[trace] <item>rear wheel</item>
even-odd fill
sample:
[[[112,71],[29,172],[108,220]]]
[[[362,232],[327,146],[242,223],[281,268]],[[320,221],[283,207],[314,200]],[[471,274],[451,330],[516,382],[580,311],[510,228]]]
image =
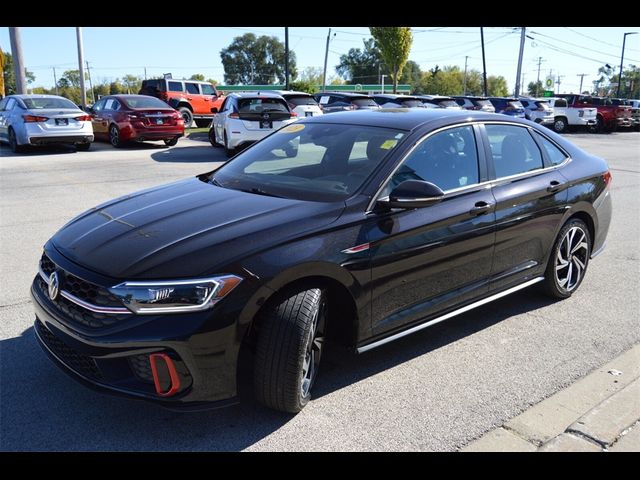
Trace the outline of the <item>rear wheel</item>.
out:
[[[254,387],[257,400],[270,408],[291,413],[298,413],[307,404],[311,396],[311,389],[316,379],[324,344],[326,324],[327,303],[325,292],[318,287],[292,294],[278,303],[266,308],[261,315],[254,370]]]
[[[554,130],[557,133],[562,133],[566,131],[568,122],[567,122],[566,118],[562,117],[556,117],[553,124]]]
[[[24,151],[24,147],[18,143],[17,138],[15,132],[11,126],[8,130],[8,139],[9,145],[13,153],[20,153]]]
[[[193,114],[191,110],[187,107],[183,106],[178,108],[178,110],[180,113],[184,121],[184,127],[187,128],[191,128],[193,121]]]
[[[120,137],[120,133],[118,127],[115,125],[111,125],[109,129],[109,141],[113,147],[117,148],[121,147],[123,143]]]
[[[77,151],[87,151],[90,149],[91,145],[90,141],[86,143],[80,143],[75,145]]]
[[[591,251],[591,241],[589,230],[584,222],[578,219],[572,219],[563,226],[559,233],[555,243],[546,269],[544,286],[547,293],[552,297],[562,299],[571,296],[581,284],[587,268]]]
[[[228,138],[226,132],[224,134],[224,147],[225,155],[229,158],[233,157],[235,155],[236,151],[235,149],[231,148],[228,147]]]
[[[164,141],[165,145],[169,147],[174,146],[178,143],[178,137],[173,137],[175,138],[168,139],[164,139]]]
[[[213,126],[209,129],[208,136],[209,140],[212,146],[215,147],[220,147],[221,145],[217,142],[215,132],[215,127]]]

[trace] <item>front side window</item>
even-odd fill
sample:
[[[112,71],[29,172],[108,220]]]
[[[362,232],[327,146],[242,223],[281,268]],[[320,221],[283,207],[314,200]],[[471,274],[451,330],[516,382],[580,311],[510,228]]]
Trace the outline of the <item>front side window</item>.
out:
[[[465,126],[448,129],[430,136],[416,147],[407,157],[393,175],[383,190],[382,196],[389,195],[392,190],[405,180],[419,180],[431,182],[446,191],[479,183],[478,156],[474,133],[472,126]]]
[[[201,84],[200,87],[201,85],[202,94],[205,95],[216,95],[216,92],[212,85],[208,84]]]
[[[185,86],[187,93],[192,94],[200,94],[199,87],[198,89],[198,84],[194,83],[185,82]]]
[[[237,156],[230,162],[213,173],[210,178],[211,182],[225,188],[250,192],[258,194],[312,201],[341,201],[353,195],[364,183],[374,170],[396,147],[407,133],[394,129],[342,124],[323,124],[319,123],[301,124],[294,123],[283,128]]]
[[[537,145],[526,128],[516,126],[490,124],[485,126],[490,145],[497,178],[524,173],[543,168],[543,162],[541,153]]]

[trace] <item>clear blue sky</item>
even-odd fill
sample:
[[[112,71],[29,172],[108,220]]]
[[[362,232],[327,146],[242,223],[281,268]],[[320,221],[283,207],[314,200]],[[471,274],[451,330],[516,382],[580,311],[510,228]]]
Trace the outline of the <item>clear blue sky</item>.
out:
[[[90,64],[93,83],[133,74],[144,78],[144,67],[149,78],[171,72],[176,79],[199,73],[223,83],[223,70],[219,52],[237,36],[250,32],[277,36],[284,42],[284,28],[270,27],[84,27],[83,32],[85,58]],[[562,75],[560,87],[561,92],[578,91],[580,80],[577,74],[586,73],[583,89],[590,88],[600,66],[608,63],[618,69],[624,32],[640,31],[640,27],[527,27],[527,33],[535,39],[526,39],[523,64],[524,84],[536,79],[538,58],[542,56],[541,79],[550,71]],[[469,56],[468,67],[482,70],[479,27],[413,27],[414,39],[410,57],[425,70],[437,65],[458,65],[464,69],[465,56]],[[36,75],[34,86],[52,87],[54,83],[52,67],[56,67],[58,78],[65,69],[78,69],[75,31],[74,27],[22,27],[22,35],[24,59],[28,69]],[[485,27],[485,42],[488,75],[504,75],[511,91],[515,83],[520,33],[511,27]],[[296,52],[299,71],[310,66],[322,68],[328,27],[289,27],[290,48]],[[368,27],[334,27],[335,37],[331,40],[328,63],[328,77],[336,76],[335,67],[339,62],[339,56],[354,47],[362,47],[362,40],[369,37]],[[625,65],[640,65],[640,34],[628,36],[625,51]],[[8,27],[0,28],[0,48],[10,52]]]

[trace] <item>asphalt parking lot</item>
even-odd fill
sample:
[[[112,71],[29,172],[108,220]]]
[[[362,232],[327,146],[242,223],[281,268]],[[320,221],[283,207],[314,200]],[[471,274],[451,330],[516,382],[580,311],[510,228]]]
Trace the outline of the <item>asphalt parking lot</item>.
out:
[[[362,355],[335,352],[322,367],[313,400],[297,417],[273,412],[247,400],[235,407],[199,413],[175,413],[147,403],[101,395],[81,386],[59,371],[40,350],[33,336],[33,312],[28,291],[45,241],[77,213],[114,197],[209,170],[225,159],[222,149],[213,149],[204,136],[181,139],[177,146],[169,149],[157,142],[117,150],[104,143],[95,143],[86,154],[63,148],[13,155],[6,146],[0,147],[0,262],[2,269],[0,296],[0,450],[74,451],[219,450],[455,450],[579,378],[640,341],[639,315],[640,305],[640,132],[624,132],[608,134],[571,134],[567,137],[586,150],[609,160],[613,177],[612,190],[614,212],[606,250],[591,263],[584,283],[572,298],[559,302],[551,301],[531,288]]]

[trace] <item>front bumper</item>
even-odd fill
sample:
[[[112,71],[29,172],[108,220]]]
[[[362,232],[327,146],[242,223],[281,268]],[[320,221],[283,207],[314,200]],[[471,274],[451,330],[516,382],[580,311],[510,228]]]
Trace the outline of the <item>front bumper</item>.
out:
[[[73,378],[85,385],[102,392],[152,401],[173,409],[209,409],[237,403],[236,386],[236,371],[239,346],[235,320],[229,312],[212,310],[198,313],[151,316],[131,315],[115,324],[92,329],[77,324],[49,298],[39,276],[35,277],[31,290],[36,317],[34,328],[38,342],[54,363]],[[157,393],[148,356],[154,353],[161,353],[171,358],[179,379],[179,389],[168,398]],[[172,383],[169,373],[163,370],[158,377],[165,392]]]

